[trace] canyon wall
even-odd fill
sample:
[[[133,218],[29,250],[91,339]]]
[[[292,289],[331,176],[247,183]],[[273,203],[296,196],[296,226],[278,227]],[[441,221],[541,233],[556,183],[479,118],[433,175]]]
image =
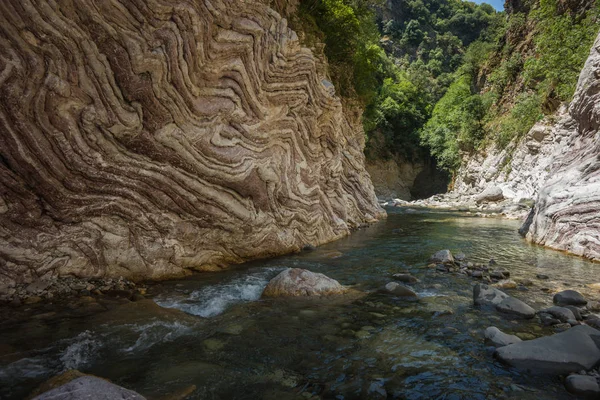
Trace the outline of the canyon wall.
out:
[[[186,274],[191,270],[216,270],[230,263],[296,251],[306,244],[318,245],[347,235],[353,229],[384,216],[364,167],[362,127],[344,115],[342,104],[323,72],[323,63],[299,43],[296,35],[279,14],[261,2],[234,0],[69,0],[46,1],[10,0],[0,2],[0,283],[22,282],[68,274],[80,276],[122,276],[135,279],[156,279]]]
[[[574,98],[569,108],[569,117],[560,122],[556,127],[569,133],[566,142],[557,153],[548,174],[548,179],[541,188],[536,203],[532,221],[527,236],[528,240],[550,247],[600,261],[600,140],[599,136],[600,122],[600,34],[595,42],[590,55],[580,76]]]

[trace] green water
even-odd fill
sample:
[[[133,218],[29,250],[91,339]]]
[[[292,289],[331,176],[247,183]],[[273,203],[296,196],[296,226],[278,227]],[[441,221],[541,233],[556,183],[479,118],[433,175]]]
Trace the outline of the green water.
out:
[[[317,251],[250,263],[222,273],[208,273],[149,287],[149,296],[168,310],[127,305],[105,313],[81,317],[32,320],[0,329],[0,398],[20,399],[45,379],[71,367],[98,375],[154,399],[192,384],[198,388],[189,399],[270,399],[335,398],[466,399],[503,398],[547,399],[570,398],[558,377],[534,376],[509,369],[492,358],[493,349],[484,344],[481,331],[492,324],[506,332],[542,336],[553,332],[534,321],[515,320],[489,310],[480,310],[472,306],[472,280],[465,276],[438,273],[425,267],[428,256],[443,248],[464,252],[472,262],[487,262],[491,257],[515,279],[531,278],[535,284],[526,291],[516,289],[507,291],[537,309],[550,305],[553,297],[540,289],[573,288],[594,295],[581,287],[597,274],[599,266],[578,258],[527,244],[517,235],[518,222],[495,219],[475,218],[464,214],[390,209],[388,219],[344,239],[321,247]],[[304,268],[327,275],[364,292],[364,296],[316,300],[259,300],[260,294],[269,279],[287,267]],[[421,298],[413,302],[375,292],[390,279],[391,274],[406,270],[421,280],[412,286]],[[543,282],[535,276],[543,272],[551,279]]]

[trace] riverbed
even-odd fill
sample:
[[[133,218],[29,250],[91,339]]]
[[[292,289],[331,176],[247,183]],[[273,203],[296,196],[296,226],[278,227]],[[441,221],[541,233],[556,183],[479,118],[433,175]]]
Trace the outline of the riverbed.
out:
[[[552,329],[541,326],[537,319],[524,321],[472,306],[472,286],[476,281],[468,276],[438,272],[426,266],[429,256],[442,248],[464,253],[468,261],[487,264],[491,258],[516,281],[530,279],[534,284],[506,291],[537,309],[552,305],[552,292],[570,288],[580,291],[592,299],[599,299],[600,293],[584,287],[597,275],[599,264],[527,243],[517,233],[519,221],[476,217],[469,214],[405,208],[389,208],[387,219],[313,251],[245,264],[223,272],[197,274],[188,278],[149,285],[147,299],[91,315],[67,318],[32,318],[20,324],[0,327],[0,399],[21,399],[46,379],[70,368],[106,378],[153,400],[194,384],[196,389],[189,399],[334,399],[383,398],[418,399],[484,399],[495,398],[546,399],[570,398],[558,376],[532,376],[506,367],[493,358],[493,349],[484,343],[482,331],[490,325],[527,339],[552,334]],[[314,300],[259,299],[267,282],[285,268],[302,268],[321,273],[355,289],[352,295]],[[411,285],[420,298],[412,301],[376,292],[397,272],[409,272],[421,281]],[[537,279],[540,274],[548,275],[549,279]]]

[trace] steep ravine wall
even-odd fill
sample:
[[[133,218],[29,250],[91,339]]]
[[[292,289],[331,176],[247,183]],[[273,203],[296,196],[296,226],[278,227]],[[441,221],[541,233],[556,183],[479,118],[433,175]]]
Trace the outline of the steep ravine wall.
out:
[[[569,117],[558,124],[557,129],[563,129],[569,133],[567,141],[557,153],[549,172],[547,180],[541,188],[536,202],[535,211],[527,236],[528,240],[550,247],[600,261],[600,140],[599,136],[600,122],[600,34],[592,47],[591,53],[580,76],[575,95],[569,109]]]
[[[341,103],[319,71],[319,60],[298,43],[297,37],[280,15],[263,3],[237,0],[69,0],[47,1],[9,0],[0,2],[0,283],[22,282],[59,275],[106,276],[153,279],[185,274],[192,270],[214,270],[231,263],[298,250],[305,244],[320,244],[345,236],[354,228],[383,216],[364,165],[362,128],[345,117]]]

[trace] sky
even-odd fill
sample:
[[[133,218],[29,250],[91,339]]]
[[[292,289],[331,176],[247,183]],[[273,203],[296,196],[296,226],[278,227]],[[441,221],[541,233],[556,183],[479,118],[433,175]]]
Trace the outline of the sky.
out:
[[[504,9],[504,0],[470,0],[473,1],[479,4],[483,3],[487,3],[493,6],[496,10],[501,11],[505,10]]]

